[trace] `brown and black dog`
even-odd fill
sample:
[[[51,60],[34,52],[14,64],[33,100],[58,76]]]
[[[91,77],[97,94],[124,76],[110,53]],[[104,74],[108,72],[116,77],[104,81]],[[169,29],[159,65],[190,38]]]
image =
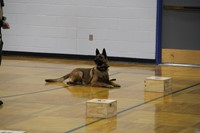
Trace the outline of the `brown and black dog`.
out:
[[[92,68],[77,68],[75,69],[70,73],[60,78],[54,79],[47,79],[44,81],[49,82],[61,82],[66,81],[67,84],[72,85],[90,85],[96,87],[104,87],[108,88],[119,87],[121,86],[113,82],[116,79],[109,79],[108,69],[109,67],[107,63],[108,61],[106,51],[104,48],[101,55],[98,49],[96,49],[96,56],[94,60],[96,67]]]

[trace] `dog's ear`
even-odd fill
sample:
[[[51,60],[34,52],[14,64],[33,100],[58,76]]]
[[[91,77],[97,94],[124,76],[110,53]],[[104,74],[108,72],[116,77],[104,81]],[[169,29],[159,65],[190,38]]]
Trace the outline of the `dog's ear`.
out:
[[[100,53],[98,49],[96,47],[96,55],[99,55]]]
[[[104,47],[102,54],[102,56],[103,54],[106,59],[107,57],[106,49]]]

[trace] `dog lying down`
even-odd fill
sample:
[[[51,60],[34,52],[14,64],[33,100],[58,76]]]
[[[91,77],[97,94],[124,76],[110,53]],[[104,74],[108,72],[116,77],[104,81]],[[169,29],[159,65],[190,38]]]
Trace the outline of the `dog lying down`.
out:
[[[119,87],[121,86],[113,82],[114,81],[117,79],[109,79],[108,69],[109,67],[107,63],[108,61],[106,51],[104,48],[101,54],[97,48],[96,50],[96,55],[94,61],[96,65],[95,67],[91,68],[78,68],[74,69],[71,73],[67,74],[64,76],[60,78],[54,79],[47,79],[44,81],[49,82],[65,82],[70,85],[90,85],[96,87],[104,87],[108,88]]]

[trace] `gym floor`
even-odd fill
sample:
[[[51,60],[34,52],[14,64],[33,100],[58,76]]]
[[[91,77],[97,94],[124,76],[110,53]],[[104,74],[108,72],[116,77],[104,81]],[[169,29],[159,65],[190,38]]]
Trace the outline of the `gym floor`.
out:
[[[56,83],[46,84],[44,80],[47,78],[58,78],[70,72],[75,68],[79,67],[88,68],[92,68],[94,65],[93,61],[84,61],[72,60],[36,58],[4,56],[0,70],[0,99],[5,103],[0,108],[0,130],[5,130],[26,131],[26,133],[62,133],[66,132],[83,133],[165,133],[200,133],[200,68],[196,67],[184,67],[160,66],[149,64],[140,64],[117,62],[110,62],[109,74],[111,78],[117,78],[116,83],[120,84],[121,88],[110,89],[86,86],[68,86],[62,83]],[[117,115],[108,119],[96,118],[86,118],[86,101],[94,98],[107,99],[117,99]],[[144,92],[144,81],[146,77],[155,76],[153,75],[168,77],[172,77],[172,90],[164,93],[148,92]]]

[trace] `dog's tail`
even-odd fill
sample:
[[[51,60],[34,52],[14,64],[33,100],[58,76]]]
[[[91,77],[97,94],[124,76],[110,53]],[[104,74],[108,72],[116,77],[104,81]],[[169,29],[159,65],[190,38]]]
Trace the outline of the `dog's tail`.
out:
[[[68,74],[60,78],[54,79],[47,79],[44,81],[49,82],[62,82],[68,78],[69,78],[70,74]]]

